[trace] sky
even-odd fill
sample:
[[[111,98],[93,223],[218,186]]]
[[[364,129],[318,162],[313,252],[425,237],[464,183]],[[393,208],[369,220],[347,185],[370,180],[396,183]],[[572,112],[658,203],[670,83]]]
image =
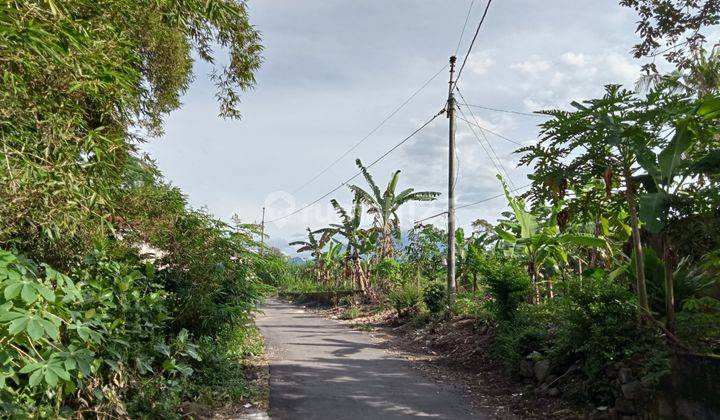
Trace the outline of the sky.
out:
[[[237,214],[244,222],[259,222],[264,205],[270,244],[291,255],[295,252],[287,243],[305,236],[306,227],[317,229],[337,220],[329,198],[349,207],[352,197],[345,186],[306,210],[279,221],[272,221],[316,200],[356,173],[355,158],[369,163],[398,143],[442,109],[447,98],[448,71],[444,67],[456,50],[471,0],[252,0],[248,3],[251,23],[262,33],[264,64],[258,72],[256,89],[242,95],[241,120],[219,119],[214,87],[208,77],[211,67],[197,61],[195,80],[183,99],[183,107],[167,116],[164,135],[142,146],[153,157],[169,182],[183,189],[193,207],[202,207],[225,221]],[[492,3],[458,86],[468,104],[523,112],[568,107],[570,102],[601,96],[604,84],[617,83],[632,88],[640,73],[641,62],[633,59],[630,49],[638,40],[635,30],[637,15],[611,0],[497,0]],[[463,110],[465,118],[512,141],[475,128],[476,137],[465,122],[458,119],[457,145],[459,169],[456,192],[458,206],[483,200],[502,192],[497,173],[507,176],[512,187],[528,185],[528,167],[518,167],[517,143],[530,145],[537,137],[540,118],[475,108]],[[401,211],[401,229],[410,229],[414,221],[446,210],[448,119],[441,116],[369,170],[383,189],[394,170],[401,169],[399,188],[442,192],[437,202],[410,204]],[[474,219],[495,220],[506,207],[504,197],[458,210],[458,226],[467,228]],[[298,189],[363,138],[434,75],[438,75],[405,106],[360,145],[312,183]],[[486,2],[476,0],[460,45],[458,62],[462,61]],[[427,222],[445,225],[443,215]],[[361,176],[352,182],[365,186]],[[220,64],[224,59],[222,50],[217,52]]]

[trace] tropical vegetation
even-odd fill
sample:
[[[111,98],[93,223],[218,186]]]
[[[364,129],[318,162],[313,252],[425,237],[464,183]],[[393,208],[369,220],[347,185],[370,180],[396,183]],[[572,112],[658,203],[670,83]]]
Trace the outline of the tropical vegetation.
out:
[[[692,45],[692,49],[665,49],[674,70],[662,75],[654,65],[647,65],[636,86],[606,85],[602,97],[573,102],[564,108],[538,111],[548,119],[539,125],[539,140],[516,151],[521,166],[529,168],[530,190],[515,196],[498,174],[509,208],[492,223],[477,219],[469,233],[456,229],[456,269],[459,294],[454,302],[445,291],[447,232],[435,225],[417,224],[402,235],[396,211],[408,201],[432,201],[439,194],[408,189],[396,194],[399,170],[391,175],[386,191],[382,193],[367,170],[357,161],[368,187],[352,186],[353,210],[349,214],[333,199],[342,222],[317,231],[341,236],[335,246],[345,246],[347,267],[334,287],[357,288],[367,302],[392,308],[399,318],[427,319],[426,311],[441,317],[470,316],[492,328],[494,355],[516,374],[526,357],[543,357],[556,371],[579,375],[568,395],[603,404],[612,403],[615,396],[605,372],[631,360],[646,385],[654,384],[670,370],[669,357],[674,350],[713,354],[720,353],[720,262],[720,194],[720,55],[716,48],[705,51],[699,29],[716,24],[720,13],[692,2],[666,2],[661,5],[649,1],[621,1],[640,12],[638,32],[644,37],[634,50],[637,57],[650,56],[663,42]],[[321,249],[307,265],[321,265]],[[368,223],[361,220],[364,213],[372,218]]]
[[[246,397],[252,392],[244,381],[242,357],[262,350],[250,316],[264,289],[262,278],[278,257],[257,254],[259,234],[256,226],[224,223],[204,211],[191,208],[181,191],[165,182],[150,158],[138,152],[140,143],[161,133],[165,114],[180,107],[180,99],[192,79],[192,60],[215,61],[214,47],[229,53],[229,65],[214,72],[220,115],[238,118],[240,94],[254,85],[254,73],[261,63],[259,34],[248,21],[245,4],[233,1],[37,1],[5,1],[0,8],[0,103],[0,377],[0,418],[122,417],[173,418],[191,414],[183,403],[191,402],[209,407]]]
[[[194,59],[211,64],[220,117],[239,118],[242,93],[252,88],[263,57],[260,35],[250,22],[244,1],[228,0],[25,0],[10,0],[0,8],[0,418],[174,418],[207,415],[216,405],[251,397],[253,392],[243,378],[243,357],[262,352],[262,341],[251,320],[258,303],[269,291],[344,291],[350,294],[343,317],[354,320],[361,312],[358,302],[388,308],[401,322],[440,322],[457,317],[469,318],[489,334],[493,356],[518,377],[531,360],[572,379],[563,394],[599,404],[612,404],[617,393],[607,375],[629,365],[645,387],[655,385],[671,369],[669,358],[677,351],[715,355],[720,353],[720,51],[706,48],[702,30],[719,24],[717,2],[620,0],[638,13],[640,42],[632,49],[636,58],[649,59],[636,86],[606,85],[601,97],[575,101],[560,109],[540,110],[539,140],[515,151],[531,182],[530,189],[516,196],[497,175],[509,207],[492,222],[480,219],[454,232],[458,293],[454,300],[446,288],[448,232],[433,223],[402,227],[399,212],[411,203],[433,202],[440,193],[399,187],[401,171],[392,172],[383,191],[362,161],[355,161],[364,184],[349,185],[350,203],[329,200],[338,218],[327,225],[307,229],[307,238],[289,243],[310,259],[298,265],[265,244],[263,228],[234,218],[229,223],[191,206],[181,191],[165,180],[150,157],[141,152],[140,144],[162,133],[164,116],[181,106],[180,99],[192,80]],[[653,58],[663,54],[673,70],[660,73]],[[229,56],[220,61],[216,49]]]

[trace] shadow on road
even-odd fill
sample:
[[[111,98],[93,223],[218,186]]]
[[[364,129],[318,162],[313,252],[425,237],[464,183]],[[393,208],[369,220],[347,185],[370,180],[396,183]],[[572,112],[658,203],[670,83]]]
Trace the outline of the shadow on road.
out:
[[[474,413],[464,395],[448,390],[424,377],[406,360],[390,356],[381,346],[371,342],[367,335],[347,328],[335,322],[301,312],[297,306],[271,301],[264,307],[265,315],[258,318],[257,323],[265,336],[270,358],[271,390],[270,417],[281,419],[377,419],[419,417],[445,419],[470,419],[493,418],[488,414]]]

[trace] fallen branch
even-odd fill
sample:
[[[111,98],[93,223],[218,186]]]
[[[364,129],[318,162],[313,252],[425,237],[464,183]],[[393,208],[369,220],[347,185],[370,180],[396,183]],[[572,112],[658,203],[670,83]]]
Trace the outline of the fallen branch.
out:
[[[567,371],[551,382],[541,387],[541,390],[545,390],[570,373],[575,371],[578,369],[577,365],[573,364],[567,370]]]
[[[683,343],[670,331],[659,321],[657,320],[646,310],[646,318],[659,328],[659,329],[663,331],[667,338],[671,341],[676,345],[686,351],[692,351],[689,347]]]
[[[655,319],[649,309],[643,308],[640,306],[637,307],[643,312],[640,316],[645,318],[660,329],[666,336],[669,340],[682,349],[688,351],[692,351],[689,347],[683,343],[669,330],[659,321]]]

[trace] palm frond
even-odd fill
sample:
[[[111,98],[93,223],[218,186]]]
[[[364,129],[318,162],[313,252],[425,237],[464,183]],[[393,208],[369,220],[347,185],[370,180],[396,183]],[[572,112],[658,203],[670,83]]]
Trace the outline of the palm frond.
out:
[[[361,201],[369,206],[376,206],[378,204],[373,196],[362,188],[356,185],[350,185],[349,188],[354,193],[355,197],[361,200]]]
[[[301,247],[297,249],[297,252],[300,253],[308,251],[314,251],[314,249],[312,246],[308,245]]]
[[[412,189],[406,189],[397,196],[394,203],[395,209],[401,205],[411,201],[421,201],[425,202],[430,201],[434,201],[440,194],[439,192],[425,191],[420,191],[416,192]]]
[[[362,207],[362,202],[356,195],[356,197],[353,204],[354,204],[353,209],[353,224],[358,227],[361,223],[362,213],[363,208]]]
[[[338,203],[336,199],[331,199],[331,204],[343,222],[345,222],[350,219],[348,215],[346,210]]]
[[[336,233],[335,231],[327,229],[322,229],[322,231],[318,230],[314,231],[317,233],[321,233],[321,237],[319,243],[321,248],[324,248],[324,245],[328,243]]]
[[[401,171],[397,170],[392,174],[389,182],[383,195],[383,198],[386,200],[391,197],[395,198],[395,192]]]
[[[362,163],[360,159],[356,159],[356,164],[360,169],[366,181],[372,190],[378,202],[382,199],[382,194],[380,190],[370,174]]]
[[[310,245],[305,241],[294,241],[288,244],[289,246],[306,245]]]

